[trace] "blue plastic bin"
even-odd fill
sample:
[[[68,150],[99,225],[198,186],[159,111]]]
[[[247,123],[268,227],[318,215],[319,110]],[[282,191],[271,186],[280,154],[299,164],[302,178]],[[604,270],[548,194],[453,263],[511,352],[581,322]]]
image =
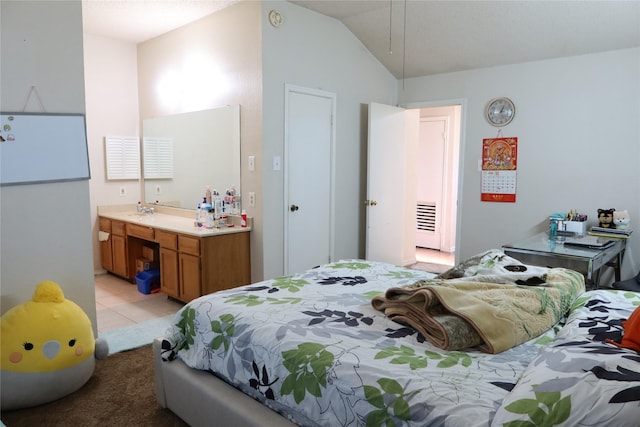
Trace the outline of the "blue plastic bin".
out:
[[[138,272],[135,276],[139,292],[146,294],[150,294],[154,289],[158,289],[160,284],[160,270],[157,268]]]

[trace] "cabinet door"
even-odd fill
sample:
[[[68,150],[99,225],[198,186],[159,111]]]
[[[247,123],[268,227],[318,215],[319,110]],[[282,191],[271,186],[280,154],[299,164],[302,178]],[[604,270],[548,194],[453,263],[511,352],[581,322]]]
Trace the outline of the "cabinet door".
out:
[[[111,236],[108,241],[100,241],[101,267],[108,271],[113,271],[112,245]]]
[[[113,271],[112,250],[112,243],[111,236],[109,236],[106,241],[100,241],[99,244],[100,248],[101,264],[102,268],[108,271]],[[99,231],[111,234],[111,220],[106,218],[99,218]]]
[[[111,234],[113,235],[110,236],[112,247],[112,272],[118,275],[123,277],[128,278],[127,244],[126,237]]]
[[[178,270],[178,254],[176,251],[164,248],[160,248],[159,255],[160,253],[160,275],[161,291],[170,296],[181,299],[180,294]]]
[[[201,292],[201,280],[200,257],[181,253],[179,254],[180,266],[179,270],[180,274],[180,299],[183,301],[188,302],[202,295]]]

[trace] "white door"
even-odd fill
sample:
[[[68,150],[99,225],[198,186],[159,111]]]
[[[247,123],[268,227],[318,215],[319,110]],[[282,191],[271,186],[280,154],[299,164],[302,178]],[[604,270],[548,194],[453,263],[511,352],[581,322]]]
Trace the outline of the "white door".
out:
[[[371,103],[369,107],[369,116],[366,231],[366,259],[387,262],[397,265],[406,265],[415,260],[416,188],[415,170],[416,166],[417,142],[419,131],[419,110],[407,110],[393,106]]]
[[[423,118],[420,122],[420,133],[418,149],[418,162],[420,166],[417,171],[417,218],[416,245],[420,247],[441,250],[441,230],[444,172],[446,131],[448,127],[447,118]]]
[[[284,271],[286,275],[300,272],[331,261],[333,257],[334,212],[333,207],[333,167],[334,137],[335,94],[327,92],[286,85],[285,92],[285,201]]]

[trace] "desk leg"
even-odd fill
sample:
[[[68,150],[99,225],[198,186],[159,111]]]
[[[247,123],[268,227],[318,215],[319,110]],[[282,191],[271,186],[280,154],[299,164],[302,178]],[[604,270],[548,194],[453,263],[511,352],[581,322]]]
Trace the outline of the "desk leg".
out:
[[[614,273],[616,282],[621,280],[621,268],[622,260],[624,256],[625,248],[623,248],[616,256],[616,261],[614,262],[610,262],[606,264],[608,266],[614,268]]]
[[[622,252],[620,253],[618,253],[617,258],[616,264],[614,267],[615,277],[615,281],[620,281],[621,279],[621,268],[622,256]]]
[[[597,269],[599,270],[594,271],[591,276],[591,280],[585,277],[585,284],[586,290],[595,290],[599,289],[600,275],[601,269]]]

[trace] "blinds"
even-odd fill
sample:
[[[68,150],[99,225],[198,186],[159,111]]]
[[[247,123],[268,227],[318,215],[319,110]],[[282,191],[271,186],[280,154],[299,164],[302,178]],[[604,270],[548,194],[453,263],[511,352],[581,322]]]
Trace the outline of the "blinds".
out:
[[[173,146],[171,138],[151,137],[143,137],[144,167],[144,179],[169,179],[173,178]]]
[[[105,142],[106,166],[107,180],[128,180],[140,178],[140,160],[139,141],[138,137],[120,136],[105,136]]]

